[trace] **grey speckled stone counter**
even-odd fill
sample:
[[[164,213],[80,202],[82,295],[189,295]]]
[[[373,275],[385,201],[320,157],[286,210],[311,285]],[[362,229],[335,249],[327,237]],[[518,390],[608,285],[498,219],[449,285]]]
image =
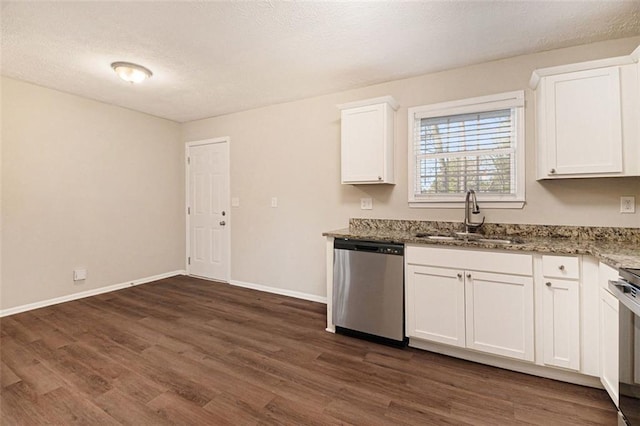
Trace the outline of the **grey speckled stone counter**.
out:
[[[509,244],[501,244],[460,239],[452,240],[434,240],[423,237],[417,237],[416,234],[439,235],[448,236],[462,230],[462,222],[437,222],[377,219],[350,219],[349,228],[322,233],[324,236],[377,241],[486,249],[492,249],[560,254],[591,255],[613,267],[640,268],[640,228],[587,227],[507,224],[485,224],[480,231],[485,238],[492,238],[516,239],[519,243]]]

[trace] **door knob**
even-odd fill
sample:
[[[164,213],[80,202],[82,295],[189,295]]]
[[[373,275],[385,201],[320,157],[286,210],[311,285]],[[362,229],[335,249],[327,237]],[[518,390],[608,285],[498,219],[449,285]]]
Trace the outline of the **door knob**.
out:
[[[550,282],[546,282],[545,285],[549,287],[553,286],[552,285],[552,283]]]
[[[462,274],[460,273],[458,273],[457,276],[460,280],[462,278]]]
[[[471,278],[471,274],[469,273],[465,276],[470,279]]]
[[[221,221],[218,223],[222,226],[225,226],[226,224],[226,222],[225,221]]]

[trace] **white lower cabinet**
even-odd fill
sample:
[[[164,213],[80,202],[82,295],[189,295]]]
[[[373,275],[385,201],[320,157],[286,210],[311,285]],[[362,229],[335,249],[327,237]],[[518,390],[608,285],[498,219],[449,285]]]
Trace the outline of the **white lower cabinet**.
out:
[[[519,253],[495,250],[475,250],[463,248],[442,248],[407,244],[405,249],[406,333],[412,346],[435,351],[517,370],[522,365],[512,360],[528,362],[524,371],[544,371],[543,375],[570,381],[586,382],[595,385],[597,375],[614,402],[618,405],[618,360],[619,322],[618,301],[608,290],[608,280],[617,279],[617,270],[601,263],[589,256]],[[497,355],[507,359],[487,356]]]
[[[543,332],[544,364],[575,370],[580,370],[580,304],[579,281],[545,278],[542,288],[542,316]]]
[[[547,254],[534,257],[534,263],[539,264],[536,275],[537,310],[535,314],[539,316],[537,325],[540,329],[537,336],[539,349],[537,358],[539,363],[544,365],[564,368],[570,370],[586,372],[582,370],[583,365],[581,357],[583,343],[581,337],[581,312],[582,307],[581,298],[581,279],[584,263],[581,256],[571,256]],[[585,303],[584,307],[595,306],[597,296],[592,292],[586,292],[585,296],[594,295],[594,302]],[[588,359],[584,366],[588,367],[593,363]],[[590,284],[595,288],[598,284],[594,282]],[[584,343],[589,344],[591,340],[587,339]],[[598,315],[591,311],[590,316]],[[593,350],[592,346],[586,349]],[[587,266],[592,265],[586,261]]]
[[[618,275],[616,270],[608,266],[600,263],[599,279],[601,283],[600,296],[600,379],[603,386],[617,406],[619,401],[619,300],[607,290],[607,281],[617,279]]]
[[[457,270],[413,265],[408,265],[407,270],[407,280],[409,284],[407,288],[407,333],[411,336],[440,343],[448,344],[461,347],[465,347],[465,287],[462,272]]]
[[[618,346],[618,316],[619,312],[618,301],[614,296],[604,289],[601,289],[601,313],[600,336],[600,363],[601,369],[600,374],[601,382],[615,403],[618,404],[618,381],[619,377],[618,360],[619,351]]]
[[[499,355],[529,361],[534,361],[534,324],[533,301],[533,281],[532,277],[480,272],[466,272],[465,279],[466,301],[466,344],[468,348]]]
[[[413,338],[456,346],[527,361],[534,361],[534,325],[532,264],[531,255],[407,246],[405,253],[406,265],[407,313],[407,335]]]

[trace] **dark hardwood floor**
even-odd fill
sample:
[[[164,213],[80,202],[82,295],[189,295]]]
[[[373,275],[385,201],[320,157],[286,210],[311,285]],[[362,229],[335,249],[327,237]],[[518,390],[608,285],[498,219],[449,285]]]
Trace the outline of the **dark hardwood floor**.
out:
[[[325,332],[325,305],[184,277],[176,277],[145,285],[6,317],[0,320],[1,352],[1,425],[72,424],[99,425],[119,424],[140,425],[184,424],[189,425],[242,425],[265,424],[320,425],[330,424],[501,425],[527,424],[548,425],[616,425],[615,407],[603,391],[525,375],[413,349],[397,349]]]

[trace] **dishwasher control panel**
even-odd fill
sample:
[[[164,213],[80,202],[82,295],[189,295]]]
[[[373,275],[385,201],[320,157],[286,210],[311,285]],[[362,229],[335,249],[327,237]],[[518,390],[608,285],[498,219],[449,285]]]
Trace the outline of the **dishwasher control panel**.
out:
[[[402,250],[401,249],[393,248],[383,248],[379,251],[382,253],[391,254],[401,255],[402,254]]]
[[[383,254],[403,256],[404,254],[404,245],[402,244],[360,240],[353,240],[346,238],[334,240],[334,249],[340,249],[356,251],[369,252]]]

